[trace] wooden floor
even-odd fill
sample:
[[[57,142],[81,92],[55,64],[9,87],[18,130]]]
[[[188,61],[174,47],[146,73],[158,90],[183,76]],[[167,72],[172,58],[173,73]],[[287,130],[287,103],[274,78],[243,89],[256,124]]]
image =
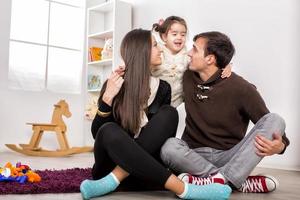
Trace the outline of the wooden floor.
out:
[[[268,194],[246,194],[235,192],[231,195],[231,200],[296,200],[296,199],[300,200],[300,172],[294,171],[279,170],[263,168],[257,168],[253,173],[267,173],[277,178],[280,184],[277,190]],[[64,158],[45,158],[24,156],[20,154],[12,152],[0,152],[0,166],[3,166],[7,162],[15,163],[18,162],[27,163],[34,169],[44,169],[48,168],[63,169],[77,167],[91,167],[93,163],[93,155],[90,153],[80,154]],[[179,199],[170,192],[162,191],[155,191],[153,192],[116,192],[97,199],[100,200],[138,200],[142,199],[155,200],[172,200]],[[0,195],[0,200],[20,200],[27,199],[50,200],[77,200],[81,199],[80,193],[74,193],[72,194],[49,194],[27,195]]]

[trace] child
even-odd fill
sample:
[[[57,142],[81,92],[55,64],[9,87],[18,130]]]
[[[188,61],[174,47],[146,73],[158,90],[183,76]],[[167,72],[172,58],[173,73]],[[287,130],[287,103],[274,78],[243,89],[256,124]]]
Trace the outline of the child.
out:
[[[152,75],[166,81],[170,84],[172,92],[171,103],[172,107],[178,107],[183,101],[182,78],[184,73],[187,68],[189,61],[185,44],[186,43],[187,27],[185,20],[183,18],[176,16],[171,16],[165,19],[167,20],[162,20],[158,23],[153,24],[153,34],[157,42],[158,40],[163,51],[163,59],[162,64],[155,69],[151,71]],[[231,74],[231,67],[227,66],[224,70],[222,74],[222,78],[229,77]]]

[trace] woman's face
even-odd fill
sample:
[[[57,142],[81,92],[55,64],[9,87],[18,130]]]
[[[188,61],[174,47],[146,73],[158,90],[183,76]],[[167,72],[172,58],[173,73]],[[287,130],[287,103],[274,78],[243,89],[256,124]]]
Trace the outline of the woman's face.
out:
[[[162,50],[158,45],[154,37],[152,35],[152,43],[151,54],[151,58],[150,62],[151,68],[154,68],[162,63]]]

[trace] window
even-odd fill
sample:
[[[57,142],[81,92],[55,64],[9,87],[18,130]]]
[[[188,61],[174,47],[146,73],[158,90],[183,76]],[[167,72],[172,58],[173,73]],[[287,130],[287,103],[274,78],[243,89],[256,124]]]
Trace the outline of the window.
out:
[[[80,93],[81,89],[83,48],[84,42],[85,0],[12,0],[10,43],[9,58],[9,88],[38,91],[47,90],[55,92],[76,93]]]

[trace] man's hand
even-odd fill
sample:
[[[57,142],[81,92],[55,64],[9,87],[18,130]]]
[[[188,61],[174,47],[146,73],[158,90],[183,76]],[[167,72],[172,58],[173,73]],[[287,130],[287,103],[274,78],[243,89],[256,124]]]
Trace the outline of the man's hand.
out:
[[[270,156],[272,155],[281,153],[284,149],[285,148],[285,144],[282,141],[282,136],[278,133],[274,133],[273,136],[273,140],[270,140],[263,136],[259,135],[258,134],[255,138],[255,146],[257,149],[256,155],[263,157],[264,156]]]

